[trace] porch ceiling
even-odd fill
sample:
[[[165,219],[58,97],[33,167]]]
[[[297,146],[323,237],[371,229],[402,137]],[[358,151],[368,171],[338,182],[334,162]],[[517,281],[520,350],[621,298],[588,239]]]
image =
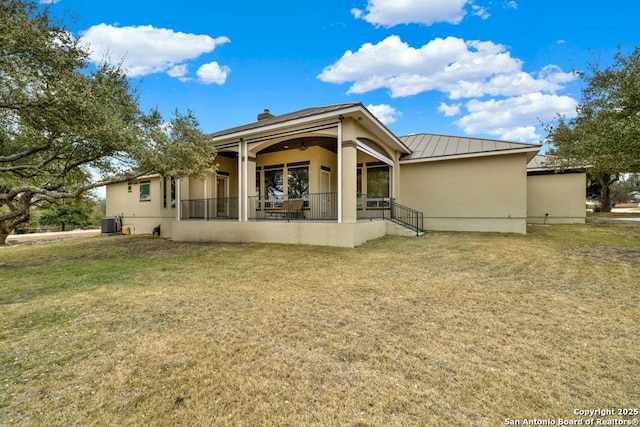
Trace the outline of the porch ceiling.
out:
[[[297,138],[294,138],[271,145],[259,151],[257,154],[263,154],[288,150],[298,150],[302,147],[310,148],[309,147],[317,146],[326,149],[335,153],[337,152],[337,142],[336,138],[328,137],[301,137]]]

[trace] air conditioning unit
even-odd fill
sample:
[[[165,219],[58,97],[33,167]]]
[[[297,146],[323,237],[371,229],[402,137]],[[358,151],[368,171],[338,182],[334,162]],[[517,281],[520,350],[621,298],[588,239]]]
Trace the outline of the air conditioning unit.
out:
[[[117,225],[116,219],[114,218],[102,218],[101,221],[101,233],[104,234],[110,234],[119,232]]]

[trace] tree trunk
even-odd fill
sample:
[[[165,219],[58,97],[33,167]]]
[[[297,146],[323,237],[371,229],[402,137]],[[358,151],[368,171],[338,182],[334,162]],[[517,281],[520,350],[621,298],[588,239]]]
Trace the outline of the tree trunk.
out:
[[[611,193],[609,185],[610,184],[602,185],[600,197],[601,207],[601,212],[611,212]]]
[[[611,212],[611,191],[610,186],[618,180],[618,176],[606,173],[601,173],[597,175],[597,179],[601,187],[600,198],[601,208],[601,212]]]
[[[6,233],[0,232],[0,246],[6,245],[6,240],[8,236],[8,234]]]

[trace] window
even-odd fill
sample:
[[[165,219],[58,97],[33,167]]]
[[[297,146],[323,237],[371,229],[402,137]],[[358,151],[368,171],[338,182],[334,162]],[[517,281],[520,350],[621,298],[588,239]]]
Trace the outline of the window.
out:
[[[175,208],[176,202],[176,182],[175,178],[171,177],[170,180],[170,185],[171,189],[170,196],[170,203],[171,208]]]
[[[386,166],[367,167],[367,196],[375,198],[389,198],[389,167],[385,165]]]
[[[309,170],[308,166],[303,166],[301,167],[289,167],[288,169],[287,190],[289,199],[307,199],[309,195]]]
[[[170,201],[170,208],[175,208],[175,204],[176,184],[175,180],[172,176],[171,178],[164,178],[162,182],[163,182],[163,208],[167,208]]]
[[[258,199],[261,197],[261,171],[259,170],[256,171],[256,175],[255,184],[256,182],[255,194]]]
[[[271,198],[280,198],[284,195],[284,191],[283,168],[277,169],[270,169],[264,171],[264,175],[266,191],[266,197]]]
[[[140,182],[139,189],[139,200],[142,201],[149,201],[151,200],[150,189],[150,183],[151,182],[148,181],[144,182]]]
[[[130,181],[128,181],[127,185],[127,189],[128,193],[131,193],[132,191],[132,182]]]

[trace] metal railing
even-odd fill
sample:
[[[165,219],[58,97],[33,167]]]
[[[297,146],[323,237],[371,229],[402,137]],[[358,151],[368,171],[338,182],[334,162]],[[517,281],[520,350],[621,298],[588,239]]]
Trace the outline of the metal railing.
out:
[[[314,193],[300,197],[286,196],[286,195],[274,197],[248,197],[248,213],[249,219],[256,220],[337,220],[338,216],[338,212],[337,193]]]
[[[233,198],[222,198],[194,199],[184,200],[180,201],[181,205],[181,219],[203,219],[207,220],[214,219],[238,219],[238,197]]]
[[[389,215],[386,219],[399,224],[416,232],[416,236],[419,236],[420,232],[424,229],[423,222],[424,224],[424,218],[423,213],[399,204],[393,199],[390,200],[390,208],[388,211]]]
[[[337,193],[332,193],[317,193],[305,195],[301,198],[284,196],[274,197],[248,197],[248,220],[338,220],[338,200]],[[365,195],[358,195],[357,208],[357,219],[385,219],[399,224],[416,232],[417,236],[423,229],[423,213],[399,204],[392,198],[372,198]],[[238,197],[231,198],[193,199],[180,201],[181,207],[181,219],[202,219],[206,220],[223,219],[238,219]]]
[[[399,204],[392,198],[374,198],[359,194],[357,205],[357,217],[359,220],[366,219],[385,219],[401,225],[413,231],[418,235],[423,229],[423,224],[424,220],[423,213]]]

